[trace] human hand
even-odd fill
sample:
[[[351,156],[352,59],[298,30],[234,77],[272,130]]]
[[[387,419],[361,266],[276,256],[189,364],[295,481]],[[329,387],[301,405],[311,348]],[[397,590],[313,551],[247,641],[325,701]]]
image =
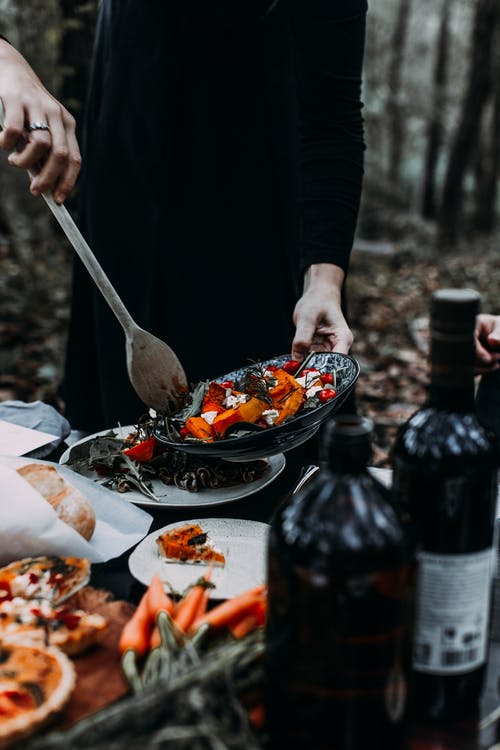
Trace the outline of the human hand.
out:
[[[0,148],[9,151],[18,150],[11,153],[8,160],[10,164],[23,169],[37,169],[37,174],[32,177],[30,189],[34,196],[47,191],[53,192],[56,201],[61,204],[73,188],[80,170],[81,158],[75,132],[75,121],[71,114],[48,92],[22,55],[5,40],[0,39],[0,97],[3,102],[5,114],[4,128],[0,133]],[[49,129],[32,128],[34,124],[46,124]],[[22,137],[24,144],[18,145]]]
[[[307,269],[304,281],[304,291],[302,296],[296,304],[293,316],[296,330],[292,345],[292,357],[300,361],[311,351],[333,351],[348,354],[353,341],[353,336],[341,310],[341,290],[344,277],[344,272],[338,267],[331,264],[316,264]]]
[[[476,373],[481,374],[488,373],[500,369],[500,316],[488,314],[479,314],[476,319],[475,335],[476,357]]]

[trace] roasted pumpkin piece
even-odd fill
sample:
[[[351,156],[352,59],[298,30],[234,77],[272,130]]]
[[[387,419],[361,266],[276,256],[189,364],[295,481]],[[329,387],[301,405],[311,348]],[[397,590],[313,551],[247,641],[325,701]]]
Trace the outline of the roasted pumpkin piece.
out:
[[[265,402],[252,396],[248,401],[240,404],[236,407],[228,409],[214,418],[213,428],[217,437],[223,437],[229,426],[238,422],[248,422],[253,423],[257,422],[265,409],[269,408]]]
[[[222,413],[226,408],[223,403],[226,396],[226,388],[216,382],[211,382],[207,392],[203,400],[201,411],[203,412],[215,411],[218,413]]]
[[[281,369],[279,369],[272,374],[278,380],[277,385],[270,389],[270,394],[273,400],[274,408],[279,411],[279,415],[275,421],[275,425],[279,425],[287,418],[294,415],[298,410],[302,403],[304,389],[302,387],[292,375]]]
[[[291,391],[286,395],[282,399],[276,406],[279,412],[274,424],[278,425],[285,421],[289,417],[295,415],[299,409],[303,401],[303,389],[299,384],[296,389]]]
[[[214,431],[211,425],[206,422],[206,420],[201,417],[192,416],[188,418],[185,423],[185,427],[189,435],[204,440],[213,440],[214,436]]]

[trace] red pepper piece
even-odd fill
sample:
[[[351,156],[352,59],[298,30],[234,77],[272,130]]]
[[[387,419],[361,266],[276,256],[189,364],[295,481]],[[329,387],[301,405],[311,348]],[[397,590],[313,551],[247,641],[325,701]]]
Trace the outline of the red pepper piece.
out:
[[[126,455],[131,459],[139,463],[150,461],[153,457],[156,442],[154,436],[152,436],[147,439],[133,446],[122,451]]]

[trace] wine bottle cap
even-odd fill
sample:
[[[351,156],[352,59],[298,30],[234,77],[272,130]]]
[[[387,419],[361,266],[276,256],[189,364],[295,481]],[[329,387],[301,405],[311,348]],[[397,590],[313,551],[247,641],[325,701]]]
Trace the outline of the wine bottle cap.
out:
[[[481,298],[479,293],[472,289],[439,289],[432,295],[431,316],[431,329],[447,333],[470,333],[474,330],[476,317],[479,312]]]
[[[369,418],[356,415],[342,414],[332,418],[326,423],[324,432],[325,436],[325,441],[328,451],[330,466],[337,468],[363,469],[371,458],[371,440],[374,428],[373,421]]]

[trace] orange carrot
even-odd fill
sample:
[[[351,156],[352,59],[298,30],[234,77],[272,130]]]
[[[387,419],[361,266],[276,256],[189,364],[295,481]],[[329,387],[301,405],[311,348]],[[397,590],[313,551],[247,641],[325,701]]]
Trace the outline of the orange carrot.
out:
[[[159,576],[155,575],[151,580],[148,591],[148,605],[153,624],[156,620],[157,616],[160,611],[165,611],[172,616],[174,609],[174,603],[169,595],[165,592],[163,584]],[[155,624],[151,634],[149,646],[150,650],[160,646],[161,642],[161,636],[158,628]]]
[[[254,607],[252,613],[255,617],[257,621],[257,625],[262,626],[265,624],[267,615],[267,598],[262,598]]]
[[[196,618],[197,612],[202,602],[204,594],[207,588],[202,581],[209,582],[212,573],[209,569],[201,581],[192,587],[184,598],[179,602],[174,615],[174,622],[181,631],[186,632],[190,627]]]
[[[152,650],[160,646],[161,644],[161,637],[160,632],[158,626],[155,626],[153,629],[151,634],[149,647],[151,651]]]
[[[265,586],[262,585],[226,600],[209,611],[193,623],[192,628],[194,630],[198,629],[202,624],[207,623],[213,627],[221,627],[229,625],[231,621],[242,617],[252,610],[255,604],[262,600],[264,596]]]
[[[174,604],[169,595],[165,592],[163,583],[157,574],[151,580],[148,590],[148,606],[153,622],[160,611],[165,611],[172,615],[174,611]]]
[[[131,650],[135,652],[139,657],[143,657],[148,652],[152,622],[148,602],[148,595],[149,589],[147,589],[143,595],[135,611],[122,630],[119,642],[119,650],[122,655]]]
[[[199,603],[199,605],[194,617],[193,622],[202,617],[206,613],[210,596],[210,591],[207,587],[204,591]]]
[[[261,627],[265,624],[267,611],[267,599],[260,598],[243,616],[239,615],[231,620],[228,625],[232,633],[235,638],[242,638],[257,627]]]
[[[230,625],[230,629],[232,633],[233,637],[237,639],[242,638],[252,631],[258,626],[258,622],[256,616],[251,612],[238,620],[234,625]]]

